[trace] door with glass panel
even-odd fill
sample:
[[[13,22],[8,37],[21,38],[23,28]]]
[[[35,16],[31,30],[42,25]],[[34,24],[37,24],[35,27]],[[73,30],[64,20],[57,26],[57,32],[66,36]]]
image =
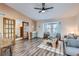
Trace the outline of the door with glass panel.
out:
[[[26,22],[21,23],[23,24],[23,37],[24,39],[28,39],[29,37],[29,24],[30,23]]]
[[[15,20],[14,19],[4,18],[3,19],[3,37],[9,39],[13,41],[14,44],[15,42]]]

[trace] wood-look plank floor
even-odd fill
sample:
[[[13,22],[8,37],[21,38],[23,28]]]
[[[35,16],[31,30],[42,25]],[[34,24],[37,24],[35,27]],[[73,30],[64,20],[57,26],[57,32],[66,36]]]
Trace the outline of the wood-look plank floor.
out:
[[[40,43],[41,45],[42,39],[34,39],[30,41],[28,40],[19,40],[15,43],[17,44],[13,46],[13,56],[56,56],[57,55],[58,57],[59,54],[54,53],[47,50],[42,49],[38,47],[37,47]]]

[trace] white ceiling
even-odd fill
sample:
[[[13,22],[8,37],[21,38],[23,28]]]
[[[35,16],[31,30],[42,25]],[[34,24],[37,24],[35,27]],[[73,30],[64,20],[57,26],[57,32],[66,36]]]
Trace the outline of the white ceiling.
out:
[[[34,7],[41,7],[41,4],[39,3],[9,3],[5,4],[17,10],[18,11],[19,11],[27,16],[31,17],[33,19],[37,20],[41,20],[54,19],[65,17],[70,17],[78,14],[79,12],[79,4],[75,3],[76,4],[70,3],[46,3],[46,7],[55,7],[52,9],[48,10],[44,13],[38,13],[39,10],[35,10]]]

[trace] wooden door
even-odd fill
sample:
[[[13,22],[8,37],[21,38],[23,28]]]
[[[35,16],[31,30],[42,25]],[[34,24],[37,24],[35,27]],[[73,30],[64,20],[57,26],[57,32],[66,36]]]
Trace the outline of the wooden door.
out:
[[[20,37],[23,37],[23,27],[24,26],[20,27]]]

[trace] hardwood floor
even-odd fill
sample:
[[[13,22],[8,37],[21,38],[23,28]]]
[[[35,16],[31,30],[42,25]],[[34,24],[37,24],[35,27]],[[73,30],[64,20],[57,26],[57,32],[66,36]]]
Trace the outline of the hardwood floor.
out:
[[[13,46],[13,56],[61,56],[59,54],[48,51],[49,50],[42,49],[38,47],[37,47],[40,43],[41,45],[42,39],[34,39],[30,41],[28,40],[21,40],[17,41],[15,46]]]

